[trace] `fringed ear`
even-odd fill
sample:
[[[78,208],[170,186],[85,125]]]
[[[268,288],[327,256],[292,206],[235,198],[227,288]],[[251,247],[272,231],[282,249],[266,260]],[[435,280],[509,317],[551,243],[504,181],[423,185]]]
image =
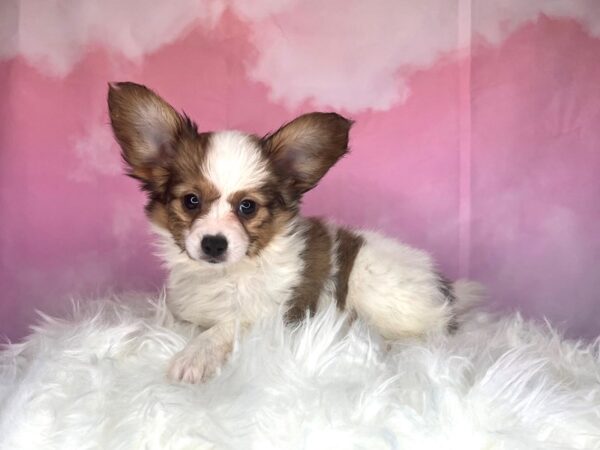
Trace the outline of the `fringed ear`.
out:
[[[282,127],[274,133],[264,138],[264,146],[269,157],[280,172],[291,178],[292,184],[298,196],[312,189],[332,166],[344,155],[348,152],[349,131],[353,122],[335,113],[321,113],[315,112],[300,116]]]
[[[129,82],[109,83],[108,104],[112,128],[116,138],[121,147],[123,158],[130,167],[130,175],[142,181],[146,187],[156,184],[160,163],[174,153],[177,138],[188,128],[195,133],[195,126],[185,117],[181,115],[170,105],[151,90],[144,86]]]

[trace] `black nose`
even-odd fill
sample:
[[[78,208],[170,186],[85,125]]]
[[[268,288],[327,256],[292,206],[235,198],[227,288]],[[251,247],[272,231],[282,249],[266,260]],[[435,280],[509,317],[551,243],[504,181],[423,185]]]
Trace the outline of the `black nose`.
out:
[[[224,254],[227,249],[228,243],[225,237],[221,235],[208,235],[202,238],[201,247],[204,253],[208,256],[215,258],[220,256]]]

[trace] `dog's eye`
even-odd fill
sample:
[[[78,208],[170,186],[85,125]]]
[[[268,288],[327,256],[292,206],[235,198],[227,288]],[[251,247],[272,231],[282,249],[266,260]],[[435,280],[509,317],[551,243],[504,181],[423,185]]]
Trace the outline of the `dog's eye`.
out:
[[[184,196],[183,200],[183,204],[186,209],[190,210],[194,210],[200,207],[200,200],[198,196],[194,194],[188,194]]]
[[[238,208],[238,213],[244,217],[249,217],[253,215],[255,213],[256,209],[256,204],[254,201],[247,199],[240,201]]]

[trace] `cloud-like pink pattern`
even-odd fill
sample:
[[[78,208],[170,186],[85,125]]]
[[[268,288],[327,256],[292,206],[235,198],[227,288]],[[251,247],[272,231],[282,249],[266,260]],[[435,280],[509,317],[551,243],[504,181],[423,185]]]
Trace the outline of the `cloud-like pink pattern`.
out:
[[[410,89],[406,81],[410,73],[430,66],[442,56],[466,49],[478,39],[497,45],[518,27],[543,15],[578,20],[593,35],[600,36],[600,11],[596,0],[569,2],[562,0],[489,0],[473,3],[469,1],[423,0],[418,2],[345,0],[262,0],[254,2],[239,0],[181,0],[157,3],[149,0],[62,2],[58,8],[55,1],[22,0],[15,4],[5,3],[0,12],[13,34],[0,41],[0,59],[20,55],[46,72],[60,76],[66,75],[91,47],[99,46],[135,61],[177,39],[195,23],[211,27],[228,8],[249,23],[252,30],[251,38],[258,57],[248,66],[251,77],[269,86],[272,99],[296,108],[306,100],[319,107],[342,108],[349,111],[368,109],[384,110],[405,99]]]
[[[160,286],[164,276],[153,256],[142,210],[143,198],[132,181],[122,175],[118,150],[111,138],[105,107],[106,81],[132,79],[152,86],[198,121],[201,129],[238,128],[263,134],[301,112],[314,108],[337,108],[357,120],[352,136],[352,155],[341,163],[306,200],[305,212],[327,215],[351,225],[377,228],[433,252],[449,276],[466,272],[488,284],[494,305],[519,307],[526,313],[566,322],[573,334],[590,336],[600,333],[598,291],[600,196],[600,157],[597,150],[600,139],[600,69],[599,10],[592,1],[398,2],[345,2],[281,1],[184,1],[158,5],[147,0],[61,3],[24,0],[0,5],[0,81],[6,93],[0,107],[0,261],[0,333],[21,336],[34,308],[57,309],[65,297]]]

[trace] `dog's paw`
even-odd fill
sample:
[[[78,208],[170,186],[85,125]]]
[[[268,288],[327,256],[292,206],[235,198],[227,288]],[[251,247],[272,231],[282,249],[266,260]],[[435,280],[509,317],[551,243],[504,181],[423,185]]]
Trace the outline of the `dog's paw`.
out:
[[[226,360],[229,352],[226,346],[216,344],[208,340],[201,340],[201,341],[188,344],[188,346],[174,356],[170,363],[167,375],[171,381],[179,381],[189,383],[201,383],[206,381],[218,374],[222,366]]]

